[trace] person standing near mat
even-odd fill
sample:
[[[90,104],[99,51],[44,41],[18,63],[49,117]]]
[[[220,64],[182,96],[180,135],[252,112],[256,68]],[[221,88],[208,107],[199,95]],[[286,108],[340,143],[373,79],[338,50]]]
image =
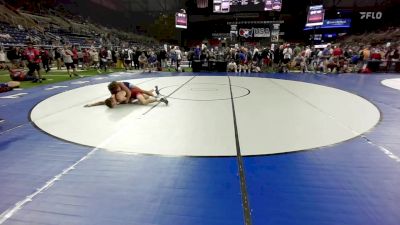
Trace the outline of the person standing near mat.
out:
[[[69,77],[73,77],[72,76],[73,73],[74,76],[81,77],[77,74],[75,65],[73,59],[73,53],[66,44],[64,47],[64,50],[62,51],[63,61],[67,69],[67,74],[68,72]],[[70,70],[72,67],[72,74],[71,74]]]
[[[28,62],[29,74],[31,74],[35,77],[33,81],[31,82],[42,82],[42,76],[40,72],[41,69],[40,66],[41,61],[40,54],[39,50],[34,47],[32,42],[28,42],[27,44],[27,48],[25,50],[23,54],[27,60]]]

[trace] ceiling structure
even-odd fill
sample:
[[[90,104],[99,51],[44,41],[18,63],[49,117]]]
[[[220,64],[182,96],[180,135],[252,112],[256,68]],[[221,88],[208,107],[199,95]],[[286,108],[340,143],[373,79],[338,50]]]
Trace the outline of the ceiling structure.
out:
[[[185,0],[121,0],[122,3],[129,11],[134,12],[170,12],[179,10],[180,8],[184,8],[185,4]]]
[[[105,6],[113,5],[117,4],[122,6],[121,9],[128,10],[132,12],[170,12],[178,10],[188,5],[195,6],[196,0],[88,0],[95,3],[99,3]],[[394,3],[395,2],[400,2],[400,0],[283,0],[283,5],[285,9],[289,5],[298,5],[299,3],[305,6],[313,4],[322,4],[326,7],[352,8],[353,7],[367,7],[382,6]],[[212,6],[212,0],[209,0],[209,5]]]

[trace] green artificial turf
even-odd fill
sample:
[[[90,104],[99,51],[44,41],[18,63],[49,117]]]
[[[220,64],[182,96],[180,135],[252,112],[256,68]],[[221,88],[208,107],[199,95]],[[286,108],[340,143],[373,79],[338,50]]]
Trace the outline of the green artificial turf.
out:
[[[42,82],[43,83],[33,83],[30,81],[22,81],[20,87],[21,88],[25,89],[38,86],[57,83],[70,80],[79,79],[79,77],[74,77],[70,78],[66,71],[60,70],[62,71],[52,70],[47,74],[43,71],[42,70],[42,75],[47,79]],[[95,75],[103,74],[107,74],[112,73],[112,72],[108,72],[104,73],[104,72],[99,73],[94,69],[90,69],[92,70],[78,71],[78,74],[84,77],[97,76]],[[0,83],[4,83],[9,81],[11,80],[8,71],[3,70],[1,71],[0,72]],[[125,71],[124,69],[113,69],[113,72],[116,72]],[[185,72],[190,72],[193,70],[190,68],[185,68]],[[168,69],[164,69],[164,71],[168,72]]]
[[[57,83],[70,80],[78,79],[80,77],[74,77],[70,78],[66,71],[50,71],[50,72],[46,74],[46,73],[42,72],[42,76],[46,78],[42,83],[34,83],[30,81],[21,81],[21,83],[20,87],[24,89],[43,85]],[[0,82],[2,83],[10,81],[11,79],[8,71],[0,71]],[[89,70],[85,71],[79,71],[78,74],[81,75],[85,77],[98,75],[98,74],[96,70]]]

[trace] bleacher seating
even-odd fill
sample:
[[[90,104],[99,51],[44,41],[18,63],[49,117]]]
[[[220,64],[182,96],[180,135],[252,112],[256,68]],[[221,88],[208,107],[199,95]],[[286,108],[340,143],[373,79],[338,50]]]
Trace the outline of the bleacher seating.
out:
[[[94,42],[96,46],[103,45],[118,45],[122,43],[132,42],[157,43],[155,39],[131,33],[105,27],[91,22],[79,16],[75,16],[70,14],[52,9],[43,14],[29,12],[16,10],[12,6],[4,5],[0,5],[0,26],[2,26],[0,33],[3,37],[11,36],[11,38],[0,38],[1,45],[12,45],[25,44],[28,40],[32,40],[39,45],[50,45],[54,44],[59,45],[66,43],[83,46],[91,46]]]

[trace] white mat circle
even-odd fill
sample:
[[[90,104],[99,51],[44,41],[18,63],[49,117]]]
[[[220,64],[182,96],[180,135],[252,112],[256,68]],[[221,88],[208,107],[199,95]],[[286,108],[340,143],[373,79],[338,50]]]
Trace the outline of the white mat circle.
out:
[[[147,113],[152,106],[130,105],[122,105],[112,109],[102,106],[83,108],[84,104],[104,99],[108,96],[107,83],[88,86],[68,91],[51,97],[38,104],[32,111],[31,118],[37,127],[54,136],[71,142],[120,152],[167,155],[174,156],[236,156],[236,145],[231,100],[217,101],[211,100],[230,97],[228,77],[219,77],[203,76],[193,78],[180,76],[145,79],[129,80],[145,89],[150,89],[157,85],[161,88],[161,93],[167,96],[172,93],[169,106],[161,104]],[[336,89],[313,84],[293,81],[261,78],[231,77],[232,85],[239,88],[233,88],[234,102],[240,147],[243,155],[262,155],[297,151],[335,144],[355,137],[373,128],[379,121],[380,115],[378,109],[365,99],[350,93]],[[208,99],[208,101],[191,101],[176,99],[184,97],[191,99]],[[248,95],[244,95],[246,89],[252,92]],[[198,84],[210,84],[205,87]]]

